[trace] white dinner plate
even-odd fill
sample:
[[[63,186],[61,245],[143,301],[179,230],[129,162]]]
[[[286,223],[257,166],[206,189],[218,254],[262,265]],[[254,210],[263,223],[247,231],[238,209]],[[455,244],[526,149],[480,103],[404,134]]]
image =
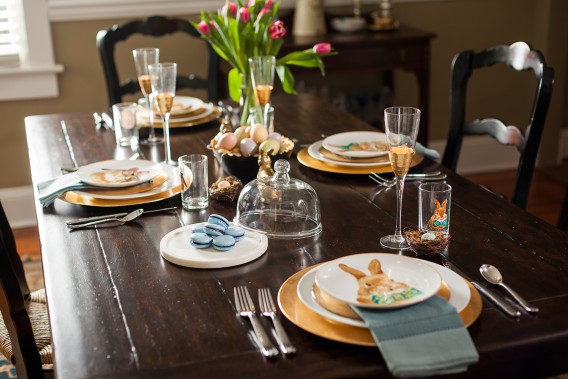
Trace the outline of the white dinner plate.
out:
[[[198,225],[203,223],[198,223],[182,227],[170,232],[163,237],[160,243],[160,250],[163,258],[175,264],[187,267],[208,269],[230,267],[247,263],[261,256],[266,252],[268,245],[268,240],[266,236],[259,233],[246,230],[244,239],[238,242],[231,250],[225,251],[219,251],[212,247],[201,249],[195,248],[189,244],[193,226]],[[230,225],[235,226],[231,222]]]
[[[76,176],[82,181],[88,184],[96,186],[116,188],[117,187],[127,187],[143,183],[152,179],[164,170],[161,164],[146,160],[107,160],[86,165],[79,168],[76,172]],[[126,176],[124,173],[128,173]]]
[[[317,266],[304,275],[298,283],[297,292],[299,298],[309,309],[323,317],[336,322],[363,328],[367,327],[362,320],[353,319],[331,312],[318,303],[313,293],[312,287],[315,283],[316,273],[323,266]],[[442,279],[447,285],[450,290],[450,297],[448,301],[455,308],[458,313],[462,312],[469,303],[471,296],[471,292],[465,280],[460,276],[448,268],[432,262],[424,261],[436,270],[440,274]]]
[[[436,294],[442,283],[441,275],[429,265],[418,259],[393,254],[381,253],[368,253],[352,255],[336,259],[325,264],[316,274],[316,282],[320,290],[332,297],[345,303],[367,308],[389,309],[412,305],[423,301]]]
[[[163,184],[144,192],[133,193],[129,194],[118,195],[106,193],[92,192],[88,190],[78,191],[79,190],[73,191],[78,195],[91,197],[97,199],[117,200],[121,200],[141,198],[158,194],[172,189],[180,184],[179,176],[175,167],[162,163],[163,170],[167,174],[168,178]]]
[[[322,146],[323,141],[318,141],[308,146],[308,154],[313,158],[321,161],[327,163],[333,164],[337,166],[344,167],[355,167],[360,168],[381,166],[390,165],[390,161],[388,160],[381,162],[374,162],[370,163],[358,162],[355,159],[354,162],[347,162],[330,159],[326,157],[322,154],[319,151]]]
[[[388,153],[388,147],[385,133],[378,132],[356,131],[335,134],[324,139],[323,142],[323,147],[336,154],[352,158],[370,158],[385,155]]]

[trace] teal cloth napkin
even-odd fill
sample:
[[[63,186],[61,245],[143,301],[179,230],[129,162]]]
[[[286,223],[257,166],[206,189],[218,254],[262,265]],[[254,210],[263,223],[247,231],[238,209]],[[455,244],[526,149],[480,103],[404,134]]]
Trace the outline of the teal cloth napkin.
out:
[[[73,173],[68,173],[37,184],[40,204],[44,207],[47,207],[53,203],[56,199],[64,194],[68,191],[78,190],[92,188],[97,188],[97,187],[84,183]]]
[[[416,144],[416,151],[417,151],[426,157],[431,159],[434,160],[440,160],[441,157],[439,152],[433,149],[427,148],[418,142]]]
[[[455,308],[439,296],[434,296],[428,300],[412,306],[401,308],[385,310],[379,310],[352,306],[353,310],[360,316],[369,328],[390,371],[394,376],[403,378],[428,376],[464,372],[469,365],[478,361],[479,356],[469,334]]]

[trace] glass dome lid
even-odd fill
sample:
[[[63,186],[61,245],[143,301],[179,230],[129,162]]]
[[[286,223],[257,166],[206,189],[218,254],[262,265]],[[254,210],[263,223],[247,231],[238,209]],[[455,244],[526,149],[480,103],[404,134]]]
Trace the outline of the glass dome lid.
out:
[[[271,177],[258,178],[250,182],[244,187],[239,196],[236,214],[234,222],[244,229],[258,232],[273,238],[301,238],[313,236],[318,234],[322,231],[319,199],[314,189],[306,183],[300,180],[290,178],[289,173],[290,165],[288,161],[281,159],[274,164],[275,174]]]

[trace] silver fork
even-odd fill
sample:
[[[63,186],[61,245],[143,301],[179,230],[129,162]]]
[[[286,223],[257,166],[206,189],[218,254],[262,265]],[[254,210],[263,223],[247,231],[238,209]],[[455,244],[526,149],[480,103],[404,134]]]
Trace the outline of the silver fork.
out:
[[[296,348],[292,344],[276,313],[277,310],[270,293],[268,288],[263,288],[258,290],[259,306],[261,314],[271,318],[273,322],[276,334],[276,339],[279,347],[283,354],[292,354],[296,353]]]
[[[248,317],[250,319],[256,338],[256,339],[263,354],[268,357],[273,357],[278,355],[278,351],[269,339],[267,334],[256,316],[254,304],[246,287],[244,286],[234,287],[234,292],[236,308],[239,315]]]
[[[421,173],[411,174],[407,174],[406,181],[436,181],[446,179],[447,175],[443,174],[439,171],[435,172],[427,173],[419,174]],[[392,187],[396,185],[396,178],[390,179],[385,179],[378,174],[373,172],[369,176],[369,178],[378,184],[387,187]]]

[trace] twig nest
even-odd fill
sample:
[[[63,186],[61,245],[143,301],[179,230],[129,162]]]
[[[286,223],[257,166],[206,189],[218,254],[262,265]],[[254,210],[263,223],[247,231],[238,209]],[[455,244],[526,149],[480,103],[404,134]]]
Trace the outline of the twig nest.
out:
[[[445,233],[434,231],[406,230],[404,233],[407,241],[413,251],[418,254],[432,255],[442,253],[447,247],[450,239],[450,235]]]
[[[220,177],[210,186],[210,196],[217,200],[231,202],[235,200],[238,196],[243,187],[242,182],[237,178],[233,176],[229,176],[224,178]]]

